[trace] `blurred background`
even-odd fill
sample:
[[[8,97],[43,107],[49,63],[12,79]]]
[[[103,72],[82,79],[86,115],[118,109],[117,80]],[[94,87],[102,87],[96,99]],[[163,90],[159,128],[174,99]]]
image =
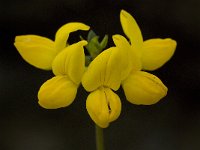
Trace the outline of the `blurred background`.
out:
[[[200,144],[200,55],[200,17],[199,15],[200,1],[196,0],[148,0],[144,1],[134,0],[103,0],[99,1],[85,0],[32,0],[28,1],[24,0],[8,0],[4,1],[0,1],[0,150],[90,150],[95,150],[95,138],[94,125],[85,108],[85,103],[88,93],[80,86],[77,96],[73,104],[65,108],[54,110],[47,110],[40,107],[37,103],[37,93],[42,83],[53,76],[52,73],[34,68],[23,60],[13,45],[14,39],[16,35],[33,34],[44,36],[53,39],[56,31],[59,27],[68,22],[77,21],[90,25],[93,30],[102,37],[107,33],[109,36],[109,42],[108,46],[112,46],[111,34],[120,34],[124,35],[120,24],[119,17],[120,10],[124,9],[133,15],[137,21],[142,31],[144,39],[157,38],[155,37],[165,38],[169,37],[175,39],[178,44],[175,54],[172,59],[161,68],[152,73],[158,76],[169,88],[168,95],[155,105],[149,106],[139,106],[131,104],[126,100],[122,89],[117,90],[122,102],[122,111],[120,117],[104,131],[106,150],[200,150]],[[79,34],[86,37],[87,33],[82,31],[71,34],[69,42],[79,41]]]

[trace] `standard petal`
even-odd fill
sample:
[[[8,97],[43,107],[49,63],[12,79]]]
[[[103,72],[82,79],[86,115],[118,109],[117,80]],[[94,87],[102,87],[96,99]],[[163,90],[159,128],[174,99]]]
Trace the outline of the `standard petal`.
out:
[[[86,101],[86,107],[89,114],[93,121],[99,126],[103,128],[105,128],[109,126],[109,123],[115,120],[119,117],[121,110],[121,103],[119,97],[113,92],[108,88],[98,88],[100,89],[96,90],[89,94],[89,95]]]
[[[53,41],[47,38],[35,35],[24,35],[22,36],[16,36],[14,44],[18,51],[25,61],[26,61],[30,64],[38,68],[46,70],[50,70],[51,68],[52,62],[55,57],[57,53],[55,49],[55,46]]]
[[[90,27],[82,23],[76,22],[70,22],[72,23],[68,23],[59,28],[57,32],[56,31],[55,41],[56,49],[59,51],[66,47],[66,43],[68,39],[70,33],[73,32],[74,32],[78,30],[89,30]]]
[[[141,70],[142,65],[141,62],[140,58],[140,54],[138,54],[138,50],[137,52],[133,47],[131,47],[127,40],[123,36],[119,35],[114,35],[113,38],[114,44],[115,42],[116,47],[118,47],[121,53],[121,57],[123,57],[124,58],[122,63],[120,64],[123,64],[124,72],[123,70],[124,76],[123,74],[124,78],[125,79],[130,72],[134,70],[134,71],[138,71]]]
[[[73,102],[76,96],[77,90],[78,87],[69,79],[65,76],[58,76],[51,78],[52,79],[46,81],[40,88],[40,89],[38,93],[38,97],[39,101],[38,102],[41,107],[48,109],[55,109],[68,106],[69,105]]]
[[[128,71],[125,70],[130,68],[128,67],[123,64],[127,62],[123,60],[126,58],[122,57],[122,51],[121,51],[116,47],[114,47],[111,52],[110,56],[105,67],[105,74],[103,74],[104,78],[104,83],[103,85],[112,89],[116,91],[117,90],[118,90],[121,84],[121,81],[125,79],[127,76]]]
[[[150,105],[156,103],[167,94],[167,88],[158,77],[149,73],[141,71],[139,71],[132,74],[123,82],[122,86],[124,90],[126,97],[128,101],[134,104]]]
[[[114,90],[118,90],[120,86],[122,79],[122,73],[124,69],[121,65],[123,59],[120,54],[118,48],[114,47],[112,47],[104,51],[100,54],[92,61],[87,70],[84,74],[82,80],[82,84],[84,88],[88,91],[93,91],[97,89],[97,88],[101,86],[105,86],[110,88]]]
[[[52,64],[53,73],[56,75],[67,75],[75,84],[79,84],[81,81],[81,79],[85,69],[85,58],[83,46],[86,45],[87,45],[87,41],[84,41],[84,40],[77,43],[71,45],[67,47],[57,55]]]
[[[141,32],[139,27],[137,23],[133,17],[127,12],[125,10],[121,10],[120,15],[120,19],[123,30],[126,35],[130,40],[132,45],[138,48],[138,47],[142,47],[143,40]]]
[[[82,84],[85,89],[90,92],[95,90],[102,85],[103,85],[105,79],[106,69],[105,70],[106,65],[111,53],[111,50],[107,49],[109,50],[106,50],[97,56],[90,64],[87,69],[82,78]]]
[[[155,70],[159,68],[165,64],[173,55],[175,51],[176,47],[176,41],[169,38],[165,38],[167,39],[152,39],[145,41],[143,45],[142,56],[142,66],[144,70]]]

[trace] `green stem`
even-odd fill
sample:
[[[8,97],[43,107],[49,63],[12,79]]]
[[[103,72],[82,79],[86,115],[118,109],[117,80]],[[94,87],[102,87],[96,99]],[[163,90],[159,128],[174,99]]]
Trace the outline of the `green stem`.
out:
[[[95,125],[96,131],[96,150],[104,150],[104,141],[103,132],[103,128],[101,128],[97,125]]]

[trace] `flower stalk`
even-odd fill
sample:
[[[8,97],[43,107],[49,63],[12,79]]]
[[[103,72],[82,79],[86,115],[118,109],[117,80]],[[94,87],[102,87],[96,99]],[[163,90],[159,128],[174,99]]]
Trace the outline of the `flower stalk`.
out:
[[[96,150],[105,150],[104,147],[104,141],[103,128],[102,128],[97,125],[95,125],[95,129],[96,133],[95,132],[96,136]]]

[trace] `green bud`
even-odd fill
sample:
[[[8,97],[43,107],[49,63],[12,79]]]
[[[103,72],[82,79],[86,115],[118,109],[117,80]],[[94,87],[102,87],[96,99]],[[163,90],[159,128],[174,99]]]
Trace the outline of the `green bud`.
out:
[[[90,30],[88,34],[87,39],[88,42],[91,41],[92,38],[96,36],[97,36],[95,32],[92,30]]]
[[[97,36],[95,37],[94,37],[89,41],[87,46],[86,47],[89,53],[93,59],[102,51],[100,46],[98,40],[99,37]]]
[[[106,46],[108,42],[108,35],[105,35],[102,41],[100,43],[99,40],[99,36],[97,36],[95,32],[92,30],[90,30],[88,34],[87,41],[88,39],[88,45],[86,47],[88,51],[92,58],[93,59],[101,53]]]
[[[105,35],[101,42],[99,42],[99,36],[97,35],[96,34],[93,30],[90,30],[87,36],[88,45],[87,43],[86,48],[89,54],[89,56],[86,56],[86,66],[88,66],[90,62],[102,52],[107,45],[108,41],[108,35]],[[81,40],[85,40],[84,39],[81,35],[80,38]]]

